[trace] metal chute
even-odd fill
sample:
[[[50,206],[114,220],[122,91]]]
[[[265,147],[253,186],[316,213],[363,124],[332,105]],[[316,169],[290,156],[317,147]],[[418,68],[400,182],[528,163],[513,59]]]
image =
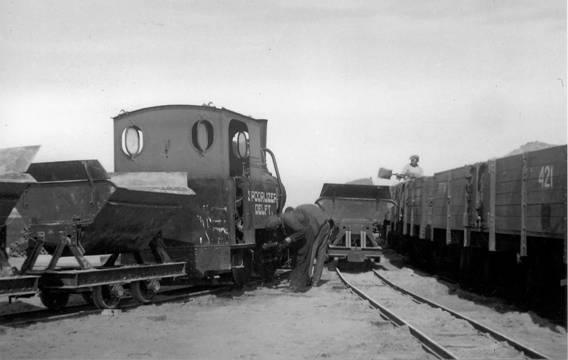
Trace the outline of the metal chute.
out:
[[[0,149],[0,227],[5,225],[7,219],[23,192],[31,183],[35,182],[34,178],[25,173],[39,149],[39,146],[27,146],[25,147],[19,147]]]
[[[325,183],[322,188],[320,195],[320,197],[338,197],[368,199],[391,199],[389,186],[364,185],[354,184],[339,184]]]
[[[30,146],[7,148],[0,149],[0,175],[25,173],[39,150],[40,146],[36,145],[37,146]]]
[[[183,172],[131,172],[129,173],[114,173],[110,174],[110,180],[117,186],[121,188],[137,191],[154,192],[166,194],[183,195],[195,195],[195,192],[187,186],[187,173]]]
[[[33,293],[37,287],[37,278],[30,276],[14,276],[12,269],[8,261],[6,232],[6,223],[9,216],[22,194],[35,180],[29,175],[24,173],[28,168],[39,149],[39,146],[27,146],[25,147],[20,147],[0,149],[0,279],[0,294],[9,294],[11,295],[29,293]]]

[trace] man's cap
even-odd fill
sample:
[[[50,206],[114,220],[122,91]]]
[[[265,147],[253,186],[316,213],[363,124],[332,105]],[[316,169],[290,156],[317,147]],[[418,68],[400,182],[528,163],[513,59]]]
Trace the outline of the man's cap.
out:
[[[278,228],[282,223],[282,222],[279,216],[273,215],[271,216],[269,216],[266,222],[265,227],[268,230],[274,230]]]
[[[420,156],[416,154],[412,154],[414,155],[411,155],[409,159],[411,160],[415,158],[417,160],[421,159],[418,157]]]

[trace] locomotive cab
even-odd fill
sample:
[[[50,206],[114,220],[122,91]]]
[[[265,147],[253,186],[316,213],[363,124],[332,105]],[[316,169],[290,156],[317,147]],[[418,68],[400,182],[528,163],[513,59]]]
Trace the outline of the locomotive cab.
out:
[[[187,261],[189,276],[202,277],[232,270],[234,274],[247,273],[250,269],[259,231],[263,229],[268,216],[281,213],[285,200],[285,193],[273,153],[266,148],[267,130],[267,120],[254,119],[223,108],[185,105],[168,105],[142,109],[130,112],[123,112],[114,118],[114,152],[115,168],[117,172],[187,172],[187,186],[195,191],[197,200],[187,204],[169,221],[162,233],[167,250],[172,259]],[[276,173],[274,177],[267,169],[267,153]]]

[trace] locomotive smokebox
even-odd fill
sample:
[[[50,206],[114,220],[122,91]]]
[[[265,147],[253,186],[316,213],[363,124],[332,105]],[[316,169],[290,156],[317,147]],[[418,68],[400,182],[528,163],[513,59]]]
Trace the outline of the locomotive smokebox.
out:
[[[163,226],[173,214],[191,203],[194,193],[187,185],[187,174],[182,172],[141,172],[108,174],[97,160],[33,163],[27,171],[38,181],[25,191],[18,205],[18,210],[29,223],[32,237],[44,243],[49,250],[64,240],[84,249],[84,255],[124,252],[138,252],[148,247],[150,242],[159,235]]]

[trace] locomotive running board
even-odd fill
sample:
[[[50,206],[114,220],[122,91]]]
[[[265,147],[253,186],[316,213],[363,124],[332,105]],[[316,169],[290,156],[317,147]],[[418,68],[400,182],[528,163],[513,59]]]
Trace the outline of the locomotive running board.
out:
[[[174,263],[141,265],[129,265],[103,268],[49,271],[42,274],[40,281],[40,287],[46,289],[71,290],[81,288],[145,280],[156,279],[167,277],[180,277],[186,275],[185,268],[186,262],[178,262]]]

